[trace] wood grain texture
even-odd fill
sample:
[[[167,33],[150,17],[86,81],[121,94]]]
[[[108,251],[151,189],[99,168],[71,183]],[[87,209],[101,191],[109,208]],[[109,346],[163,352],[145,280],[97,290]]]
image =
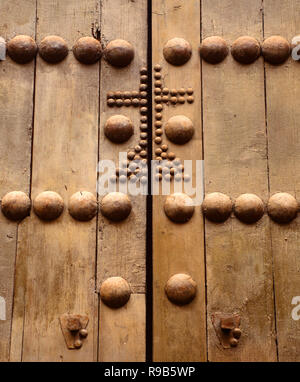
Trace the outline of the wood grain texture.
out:
[[[265,63],[266,77],[267,111],[267,117],[269,152],[269,164],[270,196],[279,191],[291,193],[299,202],[300,194],[300,147],[299,126],[300,114],[298,103],[300,92],[298,81],[300,71],[299,64],[290,57],[284,64],[276,67]],[[300,361],[300,327],[299,322],[292,319],[291,312],[294,307],[291,303],[294,296],[299,296],[300,286],[299,276],[300,264],[299,240],[300,216],[288,225],[280,225],[271,222],[271,232],[274,263],[276,310],[279,361]],[[279,34],[291,42],[294,36],[299,36],[298,16],[300,9],[299,1],[274,1],[264,0],[264,20],[265,38]]]
[[[32,126],[33,102],[34,74],[34,61],[25,65],[20,65],[14,62],[7,56],[5,61],[0,62],[0,138],[0,199],[8,192],[18,190],[29,193],[30,183],[31,144]],[[0,361],[7,361],[9,357],[13,293],[18,224],[7,220],[0,212],[0,296],[5,299],[6,309],[6,319],[0,322]],[[0,3],[1,22],[0,27],[0,36],[8,40],[19,34],[27,34],[35,39],[35,17],[36,13],[35,0],[24,0],[21,13],[19,1],[4,1]]]
[[[182,224],[175,224],[166,217],[163,207],[166,197],[162,195],[153,196],[153,361],[206,361],[206,336],[204,254],[204,244],[203,221],[199,206],[196,206],[194,215],[188,223]],[[153,66],[159,63],[162,67],[162,76],[163,86],[173,89],[192,87],[194,91],[195,103],[164,107],[163,114],[163,124],[173,115],[184,115],[191,119],[195,128],[195,136],[186,144],[181,146],[170,143],[163,135],[164,143],[169,144],[169,151],[175,152],[176,156],[184,160],[193,158],[193,168],[192,179],[195,186],[195,159],[202,159],[201,99],[200,74],[200,60],[197,52],[200,42],[200,2],[192,0],[185,1],[181,0],[172,1],[154,0],[152,4],[152,48]],[[196,282],[198,288],[196,298],[188,305],[180,307],[169,302],[164,292],[165,285],[169,278],[176,273],[189,273]],[[176,67],[167,63],[163,57],[163,47],[168,40],[175,37],[185,38],[192,45],[192,58],[183,66]],[[153,152],[158,146],[153,144]]]
[[[112,276],[121,276],[130,283],[133,293],[141,293],[142,295],[131,296],[132,301],[116,311],[100,305],[100,320],[99,324],[100,332],[100,351],[99,356],[100,360],[113,361],[145,361],[145,290],[146,272],[145,268],[146,254],[146,197],[142,195],[135,196],[129,195],[132,203],[132,212],[126,220],[118,223],[111,222],[99,214],[98,254],[97,271],[98,288],[105,279]],[[140,139],[140,116],[139,108],[130,107],[112,108],[107,107],[107,91],[139,91],[140,79],[140,69],[147,66],[147,1],[103,0],[101,8],[101,39],[105,45],[110,41],[116,39],[125,39],[133,45],[135,52],[134,60],[127,67],[117,68],[110,65],[103,59],[101,65],[101,75],[100,86],[101,90],[100,109],[100,135],[99,160],[113,160],[119,168],[119,153],[124,152],[138,144]],[[104,136],[104,126],[109,116],[121,114],[129,118],[134,126],[134,134],[127,142],[120,144],[114,144]],[[140,341],[133,340],[138,333]],[[117,322],[120,317],[123,323]],[[134,318],[134,325],[130,320]],[[124,341],[125,336],[129,339]]]
[[[276,361],[276,353],[274,322],[272,276],[272,259],[268,216],[264,215],[257,224],[245,225],[233,216],[224,223],[216,224],[205,220],[207,272],[207,314],[208,336],[208,357],[210,361]],[[264,71],[262,57],[250,65],[239,65],[230,55],[219,65],[209,65],[202,60],[205,188],[205,193],[222,192],[234,199],[242,193],[255,193],[266,203],[268,198],[267,158],[264,95]],[[217,35],[223,37],[230,46],[235,39],[243,35],[249,35],[262,41],[262,26],[261,1],[231,0],[202,0],[202,38]],[[242,336],[237,347],[230,349],[223,349],[212,326],[211,315],[219,311],[226,313],[240,313]]]
[[[33,199],[41,192],[47,190],[57,191],[63,198],[65,203],[65,210],[60,218],[50,223],[42,222],[34,214],[20,226],[17,260],[17,275],[11,360],[36,361],[92,361],[97,359],[97,296],[95,292],[96,226],[96,218],[88,222],[79,222],[72,219],[67,210],[68,199],[75,192],[81,190],[96,192],[96,175],[98,132],[99,64],[85,66],[76,61],[73,55],[70,51],[68,56],[63,62],[53,65],[47,64],[39,56],[37,60],[32,181],[32,195]],[[56,34],[66,39],[70,49],[79,36],[91,35],[91,24],[99,21],[98,1],[92,0],[79,1],[73,0],[63,1],[37,1],[37,38],[38,42],[46,35]],[[62,313],[85,314],[89,317],[88,330],[89,334],[80,350],[68,350],[59,324],[59,318]]]

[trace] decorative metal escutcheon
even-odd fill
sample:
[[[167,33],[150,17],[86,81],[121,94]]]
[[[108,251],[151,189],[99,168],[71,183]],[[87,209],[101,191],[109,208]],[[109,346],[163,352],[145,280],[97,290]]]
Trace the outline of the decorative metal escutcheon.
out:
[[[77,315],[64,313],[60,318],[60,323],[61,327],[65,340],[68,349],[77,349],[81,348],[83,339],[87,337],[88,333],[86,329],[89,321],[88,317],[84,315]]]
[[[211,319],[216,333],[218,337],[220,342],[224,349],[232,348],[237,346],[241,335],[241,329],[239,328],[241,319],[239,314],[235,313],[230,313],[216,312],[212,314]]]

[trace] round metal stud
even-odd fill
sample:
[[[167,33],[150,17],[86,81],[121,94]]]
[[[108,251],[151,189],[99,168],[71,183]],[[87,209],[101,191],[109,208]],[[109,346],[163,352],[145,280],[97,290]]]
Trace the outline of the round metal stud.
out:
[[[103,215],[110,220],[115,221],[120,221],[126,219],[129,215],[132,209],[132,205],[130,200],[127,195],[119,192],[112,192],[104,196],[100,204],[100,208],[102,215]],[[126,181],[126,176],[125,179]]]
[[[35,199],[33,204],[33,208],[35,213],[40,219],[45,220],[49,220],[47,221],[53,220],[59,217],[63,211],[64,207],[64,203],[62,198],[58,193],[51,191],[46,191],[39,194]]]
[[[162,151],[167,151],[168,149],[168,145],[164,144],[161,146]]]
[[[113,142],[116,143],[122,143],[128,140],[133,134],[134,130],[133,125],[129,118],[128,118],[123,115],[114,115],[109,118],[106,122],[104,128],[104,132],[107,138]]]
[[[239,339],[241,336],[242,332],[240,328],[235,328],[232,330],[232,334],[235,339]]]
[[[190,275],[184,274],[175,274],[170,278],[166,284],[165,288],[165,292],[169,300],[173,303],[177,305],[184,305],[188,304],[195,298],[197,290],[197,285]]]
[[[238,343],[238,340],[235,338],[231,338],[229,342],[230,342],[230,346],[233,347],[237,347]]]
[[[194,101],[194,97],[192,96],[188,96],[187,99],[188,104],[189,103],[193,103]]]
[[[162,140],[162,138],[160,137],[156,137],[154,140],[155,143],[157,144],[161,144]]]
[[[178,91],[179,95],[183,96],[184,94],[185,96],[185,92],[186,92],[184,88],[180,88]]]
[[[126,280],[121,277],[110,277],[103,282],[100,288],[100,297],[104,304],[111,308],[117,309],[125,305],[129,300],[132,292],[130,286]]]
[[[186,63],[190,58],[192,54],[192,50],[191,46],[189,42],[182,38],[173,38],[166,43],[163,49],[163,54],[166,61],[173,65],[178,66],[180,66]]]
[[[1,206],[2,212],[8,219],[16,221],[23,219],[30,214],[31,202],[28,196],[24,192],[20,191],[14,191],[8,193],[2,198],[1,202]]]
[[[261,50],[260,44],[255,38],[247,36],[243,36],[235,40],[233,44],[231,49],[231,53],[235,60],[243,64],[248,64],[252,63],[260,56]]]
[[[93,64],[97,62],[101,57],[102,55],[102,50],[101,43],[96,39],[92,37],[86,36],[88,37],[83,37],[79,39],[78,39],[73,48],[73,53],[77,60],[82,63],[85,64]]]
[[[261,199],[257,195],[253,194],[246,193],[239,196],[236,200],[234,206],[234,213],[236,217],[244,223],[251,224],[259,220],[263,216],[264,212],[264,205]]]
[[[287,193],[277,193],[270,197],[267,208],[268,213],[272,219],[276,222],[281,224],[285,224],[291,222],[297,215],[299,206],[295,198],[291,195]]]
[[[82,341],[80,339],[76,339],[74,342],[74,345],[76,349],[78,349],[82,347]]]
[[[132,45],[128,42],[119,38],[108,43],[106,47],[104,52],[104,56],[108,63],[116,67],[124,67],[130,64],[134,57],[134,49]]]
[[[142,75],[146,75],[147,73],[147,69],[148,68],[145,67],[141,68],[140,73]]]
[[[141,91],[146,91],[147,89],[147,84],[140,84],[140,88],[139,86],[140,90]]]
[[[161,136],[163,134],[163,130],[161,129],[156,129],[155,132],[156,137],[157,136]]]
[[[183,193],[175,193],[168,196],[166,199],[164,206],[164,210],[168,218],[174,222],[179,223],[185,223],[190,220],[194,212],[195,207],[192,199],[187,195]]]
[[[226,195],[222,193],[218,192],[207,194],[202,204],[202,210],[204,214],[207,219],[213,222],[219,223],[223,222],[228,219],[232,211],[232,202],[230,198]]]
[[[290,45],[288,41],[284,38],[280,36],[271,36],[264,41],[262,45],[262,54],[265,60],[266,61],[271,64],[276,65],[282,64],[285,60],[286,61],[290,54]]]
[[[115,99],[111,98],[110,97],[107,101],[107,105],[110,107],[113,107],[115,104]]]
[[[161,120],[162,118],[162,113],[156,113],[155,116],[156,121],[157,120]]]
[[[39,47],[39,55],[46,61],[50,63],[57,63],[63,60],[68,54],[68,48],[67,44],[64,39],[58,36],[47,36],[40,42]]]
[[[165,88],[162,89],[162,93],[165,95],[168,95],[169,93],[169,89],[165,87]]]
[[[222,38],[217,36],[213,36],[205,39],[203,41],[200,47],[200,54],[203,59],[207,62],[212,64],[216,64],[219,63],[225,59],[228,54],[229,50],[226,41]]]
[[[156,87],[154,90],[154,93],[157,95],[161,94],[161,88]]]
[[[33,60],[37,53],[37,46],[34,40],[30,36],[24,35],[18,35],[13,38],[8,42],[6,47],[7,53],[12,60],[20,64],[24,64],[29,62]]]
[[[156,121],[155,124],[156,129],[157,128],[161,128],[162,126],[162,122],[160,121]]]
[[[187,90],[187,94],[189,95],[193,95],[194,91],[192,88],[188,88]]]
[[[185,98],[183,97],[178,97],[178,101],[180,104],[184,104],[185,102]]]
[[[92,219],[97,213],[97,201],[95,196],[91,192],[85,191],[80,191],[73,194],[70,199],[69,204],[69,212],[72,217],[77,220],[82,221],[88,221]]]
[[[146,83],[148,79],[148,76],[146,75],[142,75],[140,78],[141,83]]]
[[[162,65],[156,64],[155,63],[154,70],[156,71],[160,71],[162,69],[161,66]]]
[[[85,329],[81,329],[79,332],[80,337],[85,338],[88,336],[88,331]]]
[[[165,126],[165,131],[166,135],[171,142],[182,145],[183,144],[187,143],[193,136],[194,132],[194,127],[192,122],[190,119],[183,115],[178,115],[170,118],[167,122]]]

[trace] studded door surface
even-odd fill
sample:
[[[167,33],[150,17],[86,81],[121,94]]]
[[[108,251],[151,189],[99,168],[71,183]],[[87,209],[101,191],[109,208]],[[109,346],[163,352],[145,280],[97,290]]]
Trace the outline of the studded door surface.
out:
[[[297,80],[299,75],[297,25],[300,3],[295,0],[26,0],[0,0],[0,165],[0,361],[298,361],[300,344],[299,323],[300,297],[298,233],[299,229],[298,204],[300,181],[298,122],[300,114],[297,102],[300,92]]]

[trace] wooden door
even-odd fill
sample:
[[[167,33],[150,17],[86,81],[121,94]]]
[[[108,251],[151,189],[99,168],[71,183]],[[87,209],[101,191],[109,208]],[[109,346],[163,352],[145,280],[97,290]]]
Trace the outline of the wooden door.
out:
[[[298,153],[300,145],[298,134],[298,33],[297,17],[300,5],[297,0],[85,0],[0,0],[0,199],[0,361],[187,361],[299,361],[300,335],[300,293],[298,249],[299,225]]]

